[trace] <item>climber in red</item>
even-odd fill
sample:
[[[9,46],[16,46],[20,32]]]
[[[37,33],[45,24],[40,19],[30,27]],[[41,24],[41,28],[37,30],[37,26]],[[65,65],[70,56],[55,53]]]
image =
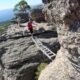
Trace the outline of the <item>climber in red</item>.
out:
[[[29,30],[31,34],[32,36],[33,34],[33,28],[32,23],[32,19],[29,19],[28,25],[27,25]]]

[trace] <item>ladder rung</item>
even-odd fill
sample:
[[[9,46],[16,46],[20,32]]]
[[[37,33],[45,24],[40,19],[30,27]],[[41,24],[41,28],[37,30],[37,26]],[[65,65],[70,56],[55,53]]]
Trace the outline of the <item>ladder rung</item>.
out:
[[[50,53],[51,55],[50,51],[47,51],[45,52],[49,54]]]
[[[53,55],[50,56],[51,58],[56,56]]]
[[[54,54],[49,54],[49,56],[53,55]]]
[[[43,49],[46,51],[51,52],[47,49]]]

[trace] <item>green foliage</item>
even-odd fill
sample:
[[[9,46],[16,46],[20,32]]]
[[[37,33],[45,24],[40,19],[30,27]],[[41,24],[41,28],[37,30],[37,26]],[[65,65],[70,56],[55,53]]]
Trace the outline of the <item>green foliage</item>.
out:
[[[4,29],[8,29],[6,28],[10,25],[10,21],[5,21],[7,22],[1,22],[0,25],[0,31],[1,33]]]
[[[30,7],[26,1],[24,0],[22,0],[16,4],[14,8],[14,11],[22,12],[26,12],[26,9],[30,9]]]
[[[39,76],[41,72],[48,64],[46,63],[42,63],[38,65],[37,70],[35,73],[36,74],[35,79],[38,80]]]

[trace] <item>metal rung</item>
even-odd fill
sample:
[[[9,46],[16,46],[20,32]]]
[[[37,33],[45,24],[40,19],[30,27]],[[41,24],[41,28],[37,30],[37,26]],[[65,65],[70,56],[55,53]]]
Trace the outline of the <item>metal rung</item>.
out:
[[[51,55],[50,51],[45,51],[49,54],[50,53]]]
[[[54,54],[49,54],[49,56],[53,55]]]
[[[49,57],[51,57],[51,58],[56,56],[53,55]]]

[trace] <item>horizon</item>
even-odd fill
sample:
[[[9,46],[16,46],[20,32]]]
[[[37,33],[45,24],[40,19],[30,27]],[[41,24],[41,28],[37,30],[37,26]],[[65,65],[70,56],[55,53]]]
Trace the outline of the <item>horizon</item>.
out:
[[[0,10],[0,13],[2,11],[9,10],[13,10],[15,8],[7,8],[9,9],[4,9]],[[37,6],[41,5],[43,4],[39,4],[37,5],[32,5],[31,7],[33,8]]]
[[[14,6],[21,0],[11,0],[13,1],[9,0],[1,0],[0,3],[0,22],[6,21],[9,20],[14,16],[13,12]],[[25,0],[28,4],[29,5],[33,8],[33,6],[42,5],[42,3],[43,5],[42,0],[34,0],[36,1],[32,0]]]
[[[0,10],[0,22],[4,22],[8,20],[10,20],[14,17],[14,13],[13,8],[9,9],[6,9]],[[34,8],[39,5],[35,5],[36,6],[31,6],[32,8],[35,7]],[[41,4],[40,3],[40,5],[41,5]]]
[[[20,0],[12,0],[14,1],[9,0],[5,1],[6,0],[2,0],[1,2],[0,0],[0,11],[9,9],[13,9],[14,7]],[[34,6],[43,4],[42,1],[43,0],[34,0],[36,1],[32,0],[25,0],[30,6]],[[9,6],[10,5],[12,6]]]

